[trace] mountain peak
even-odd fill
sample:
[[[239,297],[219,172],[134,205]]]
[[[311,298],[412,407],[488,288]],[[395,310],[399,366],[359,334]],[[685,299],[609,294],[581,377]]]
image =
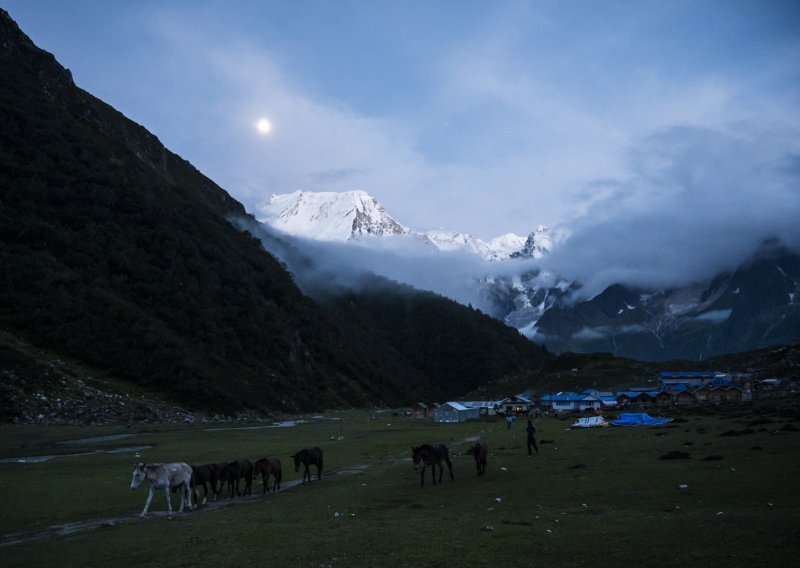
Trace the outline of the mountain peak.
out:
[[[409,231],[390,216],[379,202],[365,191],[361,190],[346,192],[306,192],[298,190],[288,194],[272,195],[260,210],[262,214],[259,220],[287,233],[308,238],[331,241],[344,241],[368,235],[406,235]]]
[[[539,224],[534,232],[531,232],[521,250],[511,255],[513,258],[541,258],[543,255],[551,250],[553,245],[552,240],[549,234],[547,226]]]

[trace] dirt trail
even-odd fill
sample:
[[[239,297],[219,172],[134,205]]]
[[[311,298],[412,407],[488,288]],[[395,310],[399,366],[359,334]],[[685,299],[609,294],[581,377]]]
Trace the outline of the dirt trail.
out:
[[[65,536],[88,531],[103,527],[108,528],[113,528],[123,524],[155,518],[201,514],[237,505],[250,503],[261,502],[275,497],[269,494],[265,495],[255,493],[245,498],[237,497],[231,499],[221,496],[215,501],[208,501],[205,505],[201,505],[193,510],[178,514],[176,500],[173,495],[173,514],[171,515],[166,511],[150,511],[144,519],[137,514],[87,520],[50,526],[43,530],[2,535],[0,539],[0,547],[8,546]],[[349,466],[328,470],[325,474],[326,478],[341,475],[356,475],[363,471],[371,465],[363,465]],[[301,478],[281,483],[279,494],[302,484]],[[157,491],[153,503],[158,505],[157,497],[162,497],[161,505],[163,505],[162,491]]]
[[[9,534],[0,536],[0,547],[49,539],[85,532],[101,528],[113,528],[125,524],[153,518],[171,517],[167,511],[154,511],[148,513],[147,517],[142,518],[137,514],[103,518],[54,525],[42,530]],[[245,498],[233,498],[221,497],[215,501],[211,501],[190,511],[179,514],[175,511],[172,516],[177,516],[201,514],[237,505],[258,502],[274,497],[270,495],[254,494]],[[341,475],[358,475],[374,464],[362,464],[342,467],[329,470],[325,472],[326,478]],[[471,443],[478,440],[483,432],[475,435],[451,442],[449,446],[454,447],[466,443]],[[280,494],[301,484],[301,478],[282,483]],[[154,501],[158,506],[158,498],[162,492],[158,491]],[[163,506],[163,498],[161,504]]]

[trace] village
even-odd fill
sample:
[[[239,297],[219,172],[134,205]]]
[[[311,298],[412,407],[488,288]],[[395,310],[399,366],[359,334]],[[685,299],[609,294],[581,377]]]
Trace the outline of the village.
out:
[[[416,403],[410,412],[413,416],[432,419],[436,422],[459,422],[497,417],[534,417],[572,413],[601,415],[607,412],[636,410],[665,409],[672,406],[713,405],[746,402],[779,394],[782,383],[781,379],[767,379],[756,381],[746,375],[733,376],[727,373],[705,372],[660,372],[657,387],[633,387],[628,390],[615,392],[596,389],[586,389],[579,392],[566,392],[545,393],[538,396],[531,392],[513,395],[499,400],[473,401],[451,401],[441,404]]]

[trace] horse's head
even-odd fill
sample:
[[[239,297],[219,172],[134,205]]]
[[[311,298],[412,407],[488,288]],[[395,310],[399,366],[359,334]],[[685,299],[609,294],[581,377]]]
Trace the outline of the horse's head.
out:
[[[292,457],[294,461],[295,471],[299,471],[299,467],[301,463],[302,459],[299,453],[292,455],[291,457]]]
[[[479,448],[479,446],[477,443],[475,446],[471,446],[467,451],[466,453],[469,455],[476,455]]]
[[[412,447],[412,457],[415,470],[419,469],[422,461],[422,445],[417,447]]]
[[[139,463],[134,467],[131,484],[131,490],[135,491],[146,477],[146,467],[143,463]]]

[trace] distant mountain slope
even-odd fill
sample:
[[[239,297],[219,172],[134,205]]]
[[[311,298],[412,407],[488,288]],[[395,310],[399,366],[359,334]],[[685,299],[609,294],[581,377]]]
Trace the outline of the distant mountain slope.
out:
[[[631,289],[621,285],[613,285],[590,300],[573,304],[560,303],[548,309],[537,322],[537,331],[549,347],[557,352],[568,351],[590,352],[603,351],[643,360],[704,359],[727,353],[750,351],[771,345],[788,344],[800,338],[800,255],[769,243],[763,250],[732,273],[720,275],[710,282],[655,293]]]
[[[288,272],[250,234],[234,227],[229,220],[247,216],[241,205],[187,162],[163,147],[157,138],[103,102],[75,86],[69,72],[27,38],[5,12],[0,10],[0,234],[0,329],[108,373],[160,391],[185,404],[229,413],[241,409],[305,409],[385,403],[400,404],[437,395],[454,397],[485,377],[478,367],[460,377],[438,375],[447,366],[448,351],[429,349],[426,361],[418,362],[416,337],[393,334],[396,344],[385,343],[383,326],[392,324],[365,310],[350,314],[343,308],[323,307],[299,291]],[[406,292],[406,298],[427,303],[426,314],[441,313],[442,317],[482,321],[484,316],[440,298]],[[498,346],[522,340],[513,329],[497,328],[492,342],[472,343],[478,336],[465,337],[459,353],[501,352]],[[525,341],[526,356],[501,362],[491,370],[498,373],[550,356],[545,350]],[[1,368],[13,374],[13,361],[0,361]],[[411,318],[405,331],[413,334],[418,327]]]
[[[370,275],[361,282],[358,294],[352,291],[321,296],[317,298],[344,322],[348,322],[354,336],[361,336],[360,343],[368,345],[370,341],[391,346],[425,376],[438,377],[434,398],[441,400],[453,392],[465,393],[496,379],[526,371],[543,368],[553,363],[555,357],[500,321],[429,292],[423,292]],[[415,386],[412,374],[408,379],[408,386]]]

